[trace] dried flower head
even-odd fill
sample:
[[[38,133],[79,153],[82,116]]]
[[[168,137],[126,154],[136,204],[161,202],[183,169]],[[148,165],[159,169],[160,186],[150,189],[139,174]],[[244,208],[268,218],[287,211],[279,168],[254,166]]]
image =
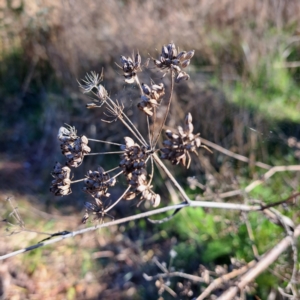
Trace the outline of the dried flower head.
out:
[[[58,162],[57,162],[54,167],[54,171],[50,174],[56,179],[53,180],[51,184],[50,191],[51,192],[56,196],[60,196],[69,195],[71,192],[71,187],[70,189],[71,181],[70,177],[71,169],[67,166],[63,166]]]
[[[98,167],[97,171],[92,171],[90,170],[86,176],[86,178],[84,181],[85,186],[84,186],[83,190],[92,196],[93,198],[97,199],[101,199],[101,197],[106,197],[107,199],[110,195],[107,191],[110,186],[114,186],[116,182],[116,178],[110,178],[109,174],[105,172],[103,168],[102,167]]]
[[[95,204],[88,202],[85,203],[85,212],[84,216],[82,220],[82,223],[85,224],[91,213],[94,217],[93,219],[94,221],[103,220],[104,216],[109,214],[105,213],[105,209],[101,201],[99,199]]]
[[[180,81],[189,79],[189,75],[185,72],[181,70],[181,68],[185,68],[190,64],[190,60],[194,55],[195,50],[187,51],[189,52],[183,51],[178,54],[178,52],[174,43],[171,43],[166,46],[162,46],[162,51],[159,59],[154,59],[154,63],[159,69],[168,71],[172,69],[175,73],[176,79],[175,77],[175,82],[179,83]]]
[[[83,93],[87,93],[92,91],[94,89],[98,89],[99,82],[100,83],[103,79],[103,70],[101,74],[97,74],[96,72],[92,71],[89,75],[89,73],[86,74],[85,79],[81,79],[83,83],[77,82],[79,83],[79,87],[83,90]]]
[[[163,83],[158,84],[153,84],[152,83],[151,88],[147,85],[143,83],[142,84],[142,89],[144,94],[140,97],[142,101],[138,103],[138,108],[148,115],[148,116],[152,116],[153,114],[153,109],[155,109],[160,104],[162,97],[165,93],[165,91]]]
[[[129,83],[133,83],[135,80],[137,72],[138,71],[141,69],[141,57],[139,53],[138,53],[135,55],[133,54],[132,58],[123,56],[120,57],[121,67],[123,69],[125,80],[125,82]]]
[[[67,160],[67,164],[71,167],[76,167],[80,166],[83,160],[84,156],[90,152],[91,151],[90,147],[87,146],[88,142],[88,139],[84,136],[78,137],[76,132],[75,127],[68,126],[68,128],[62,127],[59,129],[58,136],[58,140],[61,141],[61,145],[62,154],[66,156]]]
[[[162,153],[161,158],[170,160],[172,164],[176,165],[180,163],[188,168],[190,164],[191,160],[189,152],[193,152],[197,154],[197,148],[201,146],[201,141],[199,133],[194,136],[193,131],[194,127],[192,123],[192,117],[189,112],[185,119],[185,124],[184,128],[178,125],[178,134],[174,133],[170,130],[166,130],[166,135],[168,139],[163,142],[164,148],[160,149]]]
[[[101,121],[109,123],[119,120],[133,135],[140,142],[136,143],[131,137],[125,137],[125,144],[121,146],[122,154],[118,167],[111,170],[112,172],[118,168],[122,169],[112,177],[101,167],[94,171],[90,170],[83,179],[71,181],[70,176],[70,167],[77,167],[81,165],[85,155],[100,155],[104,153],[90,153],[91,149],[88,145],[89,141],[119,145],[121,144],[101,140],[89,139],[85,136],[78,136],[75,128],[69,125],[59,128],[58,137],[63,155],[67,158],[67,166],[63,167],[57,163],[52,174],[54,178],[50,190],[56,195],[67,195],[71,193],[71,183],[84,182],[83,190],[93,197],[93,201],[85,203],[85,213],[83,220],[84,224],[92,213],[98,221],[105,216],[108,211],[124,199],[129,200],[139,197],[156,207],[160,204],[161,199],[160,195],[155,193],[151,184],[154,176],[154,161],[169,175],[174,184],[175,180],[164,165],[156,155],[158,141],[168,116],[173,94],[174,83],[189,79],[189,75],[183,70],[189,66],[190,60],[194,55],[194,51],[183,51],[179,53],[174,42],[162,47],[160,58],[154,61],[156,67],[165,72],[170,72],[172,80],[170,95],[164,117],[158,128],[154,125],[156,117],[152,120],[147,119],[148,131],[148,137],[144,138],[142,134],[129,117],[123,103],[111,98],[104,86],[100,84],[103,79],[103,70],[100,75],[95,72],[87,73],[84,79],[78,84],[84,93],[91,92],[96,99],[87,104],[87,108],[92,109],[104,106],[104,115],[111,119]],[[137,84],[141,93],[141,99],[137,106],[142,111],[148,116],[154,116],[165,94],[165,88],[163,83],[156,84],[151,81],[151,86],[140,82],[137,74],[141,69],[141,55],[133,53],[131,57],[120,56],[120,67],[122,69],[125,82]],[[201,145],[199,134],[193,135],[192,117],[189,113],[185,120],[184,128],[178,126],[178,134],[167,129],[166,134],[168,139],[163,142],[163,146],[161,150],[162,158],[170,160],[174,164],[182,164],[189,167],[190,163],[190,152],[195,152]],[[127,188],[111,206],[104,208],[104,204],[108,199],[110,195],[108,191],[110,187],[115,185],[117,176],[125,175],[127,183]],[[150,166],[146,164],[151,161],[151,173],[149,175]],[[188,197],[183,194],[184,199],[189,202]],[[112,151],[104,154],[112,154],[117,152]]]
[[[124,149],[124,153],[121,157],[121,160],[119,166],[123,169],[123,173],[125,176],[129,185],[130,185],[130,190],[125,194],[123,198],[127,200],[133,200],[137,195],[141,195],[141,200],[147,200],[151,202],[153,206],[158,206],[160,202],[160,195],[156,194],[150,189],[153,187],[148,184],[147,176],[146,163],[149,156],[146,146],[140,146],[133,141],[130,137],[125,137],[125,145],[120,146],[123,151]]]

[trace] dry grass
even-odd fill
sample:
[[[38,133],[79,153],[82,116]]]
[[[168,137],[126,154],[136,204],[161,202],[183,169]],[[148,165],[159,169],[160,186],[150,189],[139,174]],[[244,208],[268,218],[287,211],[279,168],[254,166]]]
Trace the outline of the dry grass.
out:
[[[104,61],[114,60],[121,52],[139,49],[144,55],[148,49],[158,48],[166,41],[173,41],[187,49],[192,48],[196,49],[199,58],[209,66],[216,68],[222,66],[228,70],[237,71],[245,69],[249,71],[255,71],[259,59],[274,53],[282,40],[287,41],[284,32],[288,27],[296,35],[299,28],[300,4],[297,0],[287,1],[243,1],[225,0],[217,1],[205,0],[201,1],[187,0],[176,2],[170,0],[160,1],[67,1],[27,1],[20,16],[22,23],[13,22],[16,12],[5,15],[4,20],[15,39],[24,45],[31,44],[31,55],[35,58],[48,59],[57,71],[59,75],[68,77],[68,73],[77,77],[82,68],[86,70]],[[3,48],[10,49],[12,38],[7,36],[7,31],[1,32]],[[275,34],[269,34],[270,27]],[[18,0],[13,7],[18,8]],[[32,34],[32,38],[28,39],[28,33]]]

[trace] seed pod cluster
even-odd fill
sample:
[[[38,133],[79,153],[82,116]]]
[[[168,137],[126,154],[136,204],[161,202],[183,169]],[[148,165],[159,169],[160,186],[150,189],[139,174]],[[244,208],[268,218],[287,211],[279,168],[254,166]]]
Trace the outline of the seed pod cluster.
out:
[[[189,112],[185,119],[185,124],[184,128],[178,125],[178,134],[174,133],[170,130],[168,130],[165,132],[168,139],[163,142],[164,147],[160,150],[162,153],[161,158],[164,159],[170,160],[172,164],[176,165],[180,163],[188,168],[191,160],[189,152],[193,152],[197,154],[197,148],[201,146],[201,141],[199,133],[194,136],[193,131],[194,127],[192,123],[192,117]]]
[[[85,213],[83,219],[82,218],[82,223],[85,224],[88,219],[90,215],[90,214],[94,215],[94,220],[98,220],[102,218],[105,215],[104,208],[101,201],[99,200],[95,204],[88,202],[85,203]]]
[[[70,187],[71,185],[71,181],[70,177],[71,169],[67,166],[63,166],[58,162],[57,162],[52,173],[51,174],[55,179],[53,180],[51,184],[50,191],[51,192],[56,196],[63,196],[68,195],[72,192]]]
[[[142,101],[138,103],[138,108],[148,115],[148,116],[152,116],[153,114],[153,109],[157,107],[160,103],[162,97],[165,93],[165,91],[163,83],[158,84],[153,84],[152,83],[151,88],[147,85],[143,83],[142,84],[142,89],[144,94],[140,97]]]
[[[100,99],[100,100],[105,101],[108,95],[108,93],[106,89],[105,89],[103,85],[100,84],[97,88],[98,90],[98,95]]]
[[[77,136],[76,131],[74,127],[69,127],[69,129],[68,129],[64,127],[60,127],[58,135],[58,140],[62,142],[61,143],[60,148],[61,146],[62,154],[67,158],[67,162],[68,166],[77,168],[76,167],[80,166],[83,160],[84,156],[90,152],[92,150],[91,149],[88,145],[87,147],[88,141],[87,137],[83,135],[83,136],[79,137]]]
[[[162,51],[159,59],[154,59],[154,63],[159,69],[168,71],[171,70],[175,71],[176,76],[175,80],[176,84],[183,80],[187,80],[191,77],[185,72],[181,70],[181,68],[185,68],[190,64],[190,60],[194,55],[195,50],[187,51],[189,52],[183,51],[179,53],[178,52],[174,43],[171,43],[166,46],[162,46]]]
[[[121,148],[125,153],[121,156],[120,167],[121,167],[129,185],[130,185],[130,189],[123,198],[127,200],[133,200],[139,193],[141,196],[141,200],[147,200],[151,202],[154,206],[158,206],[160,202],[160,195],[156,194],[151,190],[152,186],[149,185],[147,179],[146,161],[149,155],[147,152],[147,148],[143,146],[141,147],[137,144],[129,137],[125,137],[125,145],[122,145]]]
[[[116,178],[110,178],[109,174],[105,172],[103,168],[102,167],[98,167],[97,171],[91,171],[91,170],[87,173],[86,178],[84,181],[84,186],[83,190],[89,194],[95,199],[96,199],[100,200],[102,196],[108,198],[110,195],[107,191],[110,186],[114,186],[116,182]]]
[[[122,56],[120,57],[121,67],[123,69],[125,80],[125,82],[129,83],[133,83],[135,80],[136,74],[139,69],[140,71],[141,61],[141,57],[139,53],[138,53],[134,56],[133,54],[133,58]]]

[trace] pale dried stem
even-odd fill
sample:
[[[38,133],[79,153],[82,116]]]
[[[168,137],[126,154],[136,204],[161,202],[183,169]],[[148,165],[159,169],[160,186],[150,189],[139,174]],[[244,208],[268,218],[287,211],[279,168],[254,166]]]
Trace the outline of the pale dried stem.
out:
[[[89,141],[100,142],[100,143],[111,144],[112,145],[121,146],[121,144],[107,141],[102,140],[92,139],[88,138]]]
[[[12,201],[12,197],[8,197],[6,201],[8,201],[12,209],[12,212],[8,215],[13,217],[17,223],[19,227],[24,228],[25,228],[25,224],[20,215],[18,211],[18,207],[13,205]]]
[[[279,212],[273,208],[270,208],[272,211],[276,216],[282,225],[286,232],[288,236],[292,238],[291,242],[291,246],[293,253],[293,258],[292,256],[293,264],[293,269],[291,279],[289,280],[289,284],[286,286],[289,287],[292,291],[293,295],[296,296],[296,299],[299,299],[299,293],[296,286],[294,285],[297,283],[296,278],[298,271],[298,266],[297,268],[298,262],[298,250],[296,245],[295,240],[293,237],[293,232],[290,226],[288,226],[286,218],[288,217],[284,216]]]
[[[222,284],[229,281],[230,280],[245,273],[246,272],[251,268],[256,265],[257,261],[253,260],[246,265],[238,269],[234,270],[231,272],[221,276],[222,277],[217,278],[209,284],[209,285],[201,294],[196,300],[203,300],[206,298],[216,289]]]
[[[255,188],[263,183],[268,179],[278,172],[289,171],[300,171],[300,165],[293,165],[289,166],[277,166],[273,167],[266,172],[262,177],[262,179],[256,180],[254,181],[243,189],[235,190],[223,193],[217,194],[213,194],[199,199],[204,200],[209,200],[215,198],[215,197],[224,199],[225,198],[231,197],[239,195],[243,195],[243,193],[248,193],[252,191]]]
[[[184,190],[181,186],[173,176],[168,169],[160,159],[155,152],[154,154],[153,152],[153,158],[154,160],[159,166],[165,172],[168,177],[172,182],[174,185],[178,190],[186,203],[190,203],[191,201],[187,195]]]
[[[148,185],[149,186],[150,186],[154,177],[154,167],[153,158],[154,157],[150,156],[151,166],[151,175],[149,175],[150,179]]]
[[[152,261],[159,267],[162,272],[167,273],[168,273],[168,269],[162,264],[158,261],[157,257],[153,257]]]
[[[157,117],[157,108],[154,108],[153,115],[153,120],[152,125],[153,123],[152,127],[151,136],[151,148],[152,146],[154,141],[155,125],[157,122],[156,123]]]
[[[116,178],[122,174],[123,172],[123,170],[121,171],[115,175],[111,177],[111,178],[104,182],[104,183],[108,183],[112,180],[110,179]],[[105,173],[107,173],[106,171]]]
[[[266,180],[272,176],[277,172],[292,171],[300,171],[300,165],[292,165],[290,166],[277,166],[273,167],[267,172],[262,176],[262,179],[257,180],[253,182],[245,188],[245,192],[248,193],[254,189],[257,186],[261,184],[266,181]]]
[[[125,152],[123,151],[114,151],[110,152],[105,152],[91,153],[86,154],[86,156],[99,155],[115,154],[121,154]]]
[[[246,225],[247,230],[249,238],[250,239],[253,252],[255,258],[258,259],[259,259],[259,253],[257,247],[255,243],[255,240],[252,228],[247,215],[246,213],[242,212],[242,216]]]
[[[171,210],[175,210],[180,209],[186,207],[202,207],[224,209],[230,210],[247,211],[257,211],[261,209],[261,206],[250,206],[241,204],[229,203],[223,203],[200,201],[191,201],[189,204],[183,203],[171,206],[165,207],[131,216],[117,220],[82,229],[77,231],[72,232],[45,242],[33,245],[19,250],[0,256],[0,261],[16,255],[29,251],[64,240],[64,239],[71,238],[77,235],[86,233],[92,231],[94,231],[100,228],[108,227],[125,223],[131,221],[163,213]]]
[[[140,132],[123,111],[121,111],[121,117],[119,113],[118,112],[117,117],[129,130],[137,139],[139,142],[145,146],[147,146],[147,142],[144,139]],[[106,100],[105,104],[113,111],[116,111],[116,106],[117,106],[113,100],[109,97],[107,97],[107,100],[111,101],[110,102],[109,104]],[[123,119],[124,117],[126,120],[126,121]]]
[[[139,80],[138,76],[136,74],[135,79],[135,80],[137,84],[139,87],[141,94],[142,96],[144,93],[142,87]]]
[[[218,145],[207,140],[203,138],[201,138],[201,141],[206,145],[226,155],[234,158],[241,161],[249,163],[250,162],[249,158],[246,157],[239,154],[237,154]],[[272,168],[272,166],[266,164],[261,162],[255,162],[255,165],[261,168],[268,169]]]
[[[230,288],[221,295],[217,300],[230,300],[234,298],[240,290],[241,291],[250,283],[260,274],[268,268],[271,264],[275,262],[278,258],[287,248],[293,244],[293,239],[299,238],[300,232],[300,224],[295,229],[293,236],[287,236],[283,239],[273,248],[267,253],[263,257],[257,264],[244,275],[241,277],[239,282],[235,286]]]
[[[158,274],[154,276],[150,276],[145,273],[144,272],[143,276],[145,279],[145,280],[149,281],[161,278],[179,277],[187,279],[195,282],[199,282],[201,283],[205,282],[204,279],[198,276],[193,275],[181,272],[174,271],[176,272],[169,272]]]
[[[148,135],[150,148],[152,149],[152,139],[150,125],[149,118],[147,115],[147,121]]]
[[[71,181],[71,184],[81,182],[85,180],[87,178],[81,178],[83,179],[74,180],[76,181]]]
[[[166,111],[164,117],[154,142],[152,146],[153,146],[154,149],[156,145],[160,136],[164,126],[169,113],[169,110],[171,105],[173,93],[174,87],[174,71],[171,71],[171,87],[170,94],[168,102]]]
[[[130,187],[129,185],[128,187],[124,192],[119,198],[120,199],[118,199],[110,206],[106,209],[105,208],[104,213],[107,213],[109,211],[122,200],[125,194],[129,191]]]
[[[109,173],[115,170],[120,168],[120,166],[118,166],[109,170],[105,171],[105,173]]]
[[[177,295],[170,287],[163,283],[162,286],[163,284],[163,289],[169,293],[169,294],[175,298],[177,297]]]

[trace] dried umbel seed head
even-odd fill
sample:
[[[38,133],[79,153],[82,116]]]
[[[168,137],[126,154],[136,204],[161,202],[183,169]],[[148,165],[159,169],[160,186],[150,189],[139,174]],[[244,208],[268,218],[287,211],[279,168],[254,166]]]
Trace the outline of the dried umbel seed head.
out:
[[[95,72],[87,73],[85,77],[86,78],[81,81],[84,83],[77,82],[79,83],[79,87],[83,90],[83,93],[87,93],[93,91],[91,90],[95,89],[99,90],[99,86],[98,88],[99,83],[103,80],[103,69],[100,75]]]
[[[143,83],[142,84],[142,89],[144,93],[141,97],[142,101],[138,103],[138,108],[148,115],[148,116],[152,116],[153,114],[153,109],[155,109],[160,104],[162,96],[165,94],[165,91],[163,83],[158,84],[153,84],[152,83],[151,88],[147,85]]]
[[[71,183],[70,175],[71,171],[70,168],[66,166],[62,166],[59,162],[57,162],[52,173],[51,174],[55,179],[53,180],[51,184],[50,191],[51,192],[56,196],[60,196],[69,195],[71,192],[71,187],[70,189]]]
[[[146,162],[149,155],[147,152],[147,148],[143,146],[140,146],[133,141],[130,137],[125,137],[125,145],[122,145],[121,148],[124,152],[121,158],[119,165],[123,170],[123,172],[130,187],[129,191],[122,198],[126,200],[133,200],[136,196],[141,195],[141,200],[146,200],[150,201],[154,205],[159,205],[160,199],[152,190],[148,183],[147,178]]]
[[[91,170],[87,173],[86,178],[84,181],[84,186],[83,190],[89,194],[94,198],[97,199],[101,199],[101,197],[106,197],[107,199],[110,195],[107,191],[109,187],[114,186],[116,182],[116,178],[110,178],[109,174],[105,172],[103,168],[102,167],[98,167],[97,171],[91,171]]]
[[[103,205],[100,199],[95,204],[88,202],[85,203],[85,212],[84,216],[82,220],[82,223],[85,224],[91,213],[94,217],[93,220],[96,221],[97,221],[103,218],[105,214]]]
[[[187,51],[183,51],[178,54],[176,47],[174,43],[171,43],[166,46],[162,46],[162,51],[159,59],[154,59],[154,63],[159,69],[168,71],[170,70],[174,71],[175,75],[175,82],[178,83],[183,80],[187,80],[189,79],[189,75],[185,72],[181,70],[181,68],[185,68],[190,64],[190,60],[194,55],[194,50],[186,52]]]
[[[178,83],[181,81],[186,80],[188,80],[190,77],[186,72],[182,71],[180,71],[177,75],[175,79],[175,82]]]
[[[135,56],[134,53],[132,58],[123,56],[120,57],[121,67],[123,69],[125,80],[125,82],[130,83],[134,83],[137,71],[140,71],[141,67],[141,57],[139,53],[138,52]]]
[[[163,142],[164,147],[160,150],[162,153],[161,158],[170,160],[172,164],[176,165],[180,163],[188,168],[190,164],[191,160],[189,152],[193,152],[197,154],[197,148],[201,146],[201,140],[199,136],[199,133],[195,135],[193,133],[194,127],[192,123],[192,117],[190,113],[185,117],[185,123],[184,128],[178,125],[178,134],[174,133],[170,130],[166,130],[166,135],[168,139]]]
[[[98,93],[97,93],[99,98],[101,99],[99,100],[105,101],[108,95],[108,93],[106,89],[105,89],[103,85],[100,84],[97,88],[98,89]]]
[[[86,136],[77,137],[76,131],[74,127],[69,126],[69,129],[68,129],[64,127],[59,128],[58,139],[62,142],[60,146],[61,146],[62,153],[67,159],[67,164],[71,167],[76,167],[80,166],[83,160],[84,156],[90,152],[91,150],[89,146],[87,146],[88,142],[88,140]]]
[[[159,194],[155,194],[151,189],[151,186],[147,186],[149,187],[143,191],[141,195],[141,200],[150,201],[151,205],[154,207],[160,206],[159,205],[161,200],[161,198]]]
[[[123,151],[124,149],[124,153],[125,154],[121,155],[121,160],[119,164],[119,165],[123,170],[124,175],[126,176],[127,180],[131,180],[133,176],[135,173],[133,172],[138,172],[145,167],[145,162],[148,157],[147,150],[144,146],[140,146],[133,141],[130,137],[125,137],[125,145],[120,146]]]
[[[59,141],[64,142],[71,141],[75,141],[75,140],[77,137],[77,132],[75,128],[76,127],[69,126],[71,125],[66,125],[66,127],[60,127],[58,133],[57,137]]]

